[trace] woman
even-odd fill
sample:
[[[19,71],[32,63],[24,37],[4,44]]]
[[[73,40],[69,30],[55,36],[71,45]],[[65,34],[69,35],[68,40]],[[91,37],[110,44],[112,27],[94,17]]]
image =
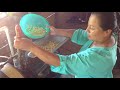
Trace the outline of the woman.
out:
[[[62,74],[71,75],[75,76],[75,78],[111,78],[113,77],[112,70],[116,62],[116,60],[117,40],[116,40],[114,32],[117,28],[117,21],[115,16],[113,12],[93,12],[90,17],[88,22],[88,26],[86,30],[79,29],[75,30],[69,30],[61,29],[57,29],[51,26],[50,28],[51,30],[51,34],[54,35],[58,35],[65,36],[71,38],[71,41],[79,45],[82,45],[82,47],[78,53],[76,53],[69,55],[64,55],[54,54],[44,50],[38,46],[33,43],[29,40],[25,38],[22,38],[19,32],[20,31],[20,27],[18,26],[17,25],[15,29],[16,31],[16,36],[14,42],[14,46],[17,50],[18,49],[29,51],[33,53],[35,55],[41,60],[50,65],[51,65],[51,69],[54,73],[55,72]]]

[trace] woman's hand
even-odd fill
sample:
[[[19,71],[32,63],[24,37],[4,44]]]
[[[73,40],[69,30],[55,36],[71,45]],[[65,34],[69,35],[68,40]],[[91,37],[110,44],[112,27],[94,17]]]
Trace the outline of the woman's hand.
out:
[[[76,29],[59,29],[52,26],[49,26],[49,27],[51,31],[50,30],[50,35],[54,35],[63,36],[71,38],[75,30]]]
[[[57,35],[57,29],[55,27],[51,26],[49,26],[49,27],[51,31],[50,30],[50,35]]]
[[[14,38],[14,46],[16,49],[27,50],[25,51],[30,51],[33,45],[32,41],[26,38],[22,38],[23,36],[21,32],[21,29],[19,25],[16,25],[15,28],[16,36]]]
[[[26,38],[20,38],[15,36],[14,45],[15,48],[18,49],[25,50],[26,51],[30,51],[33,45],[32,41]]]

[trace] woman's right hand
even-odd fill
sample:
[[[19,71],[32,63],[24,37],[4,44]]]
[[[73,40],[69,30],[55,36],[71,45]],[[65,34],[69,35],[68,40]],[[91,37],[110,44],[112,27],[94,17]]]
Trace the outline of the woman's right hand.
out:
[[[50,30],[50,35],[57,35],[57,29],[53,26],[49,26]]]
[[[33,41],[26,38],[23,38],[22,35],[21,29],[19,25],[17,25],[15,26],[15,30],[16,36],[14,38],[14,48],[23,50],[27,51],[31,51],[30,50],[34,44],[31,42]]]

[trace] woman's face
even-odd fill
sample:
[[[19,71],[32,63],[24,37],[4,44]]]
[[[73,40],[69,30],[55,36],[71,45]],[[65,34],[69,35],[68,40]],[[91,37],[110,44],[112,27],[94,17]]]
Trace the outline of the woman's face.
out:
[[[88,37],[90,40],[102,42],[104,40],[106,33],[105,32],[107,31],[103,31],[103,30],[100,26],[100,22],[99,18],[95,15],[91,15],[88,22],[88,26],[86,30],[87,30],[88,36]]]

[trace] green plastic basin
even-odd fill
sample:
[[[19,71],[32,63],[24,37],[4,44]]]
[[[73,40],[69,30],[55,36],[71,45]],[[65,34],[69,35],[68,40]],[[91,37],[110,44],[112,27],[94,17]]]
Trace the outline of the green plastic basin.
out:
[[[29,38],[36,39],[37,39],[45,37],[47,35],[49,35],[47,34],[51,31],[50,30],[48,26],[50,26],[49,22],[46,20],[47,19],[42,16],[37,14],[30,13],[32,14],[27,14],[23,16],[20,20],[20,23],[19,23],[23,33],[25,33],[23,34]]]

